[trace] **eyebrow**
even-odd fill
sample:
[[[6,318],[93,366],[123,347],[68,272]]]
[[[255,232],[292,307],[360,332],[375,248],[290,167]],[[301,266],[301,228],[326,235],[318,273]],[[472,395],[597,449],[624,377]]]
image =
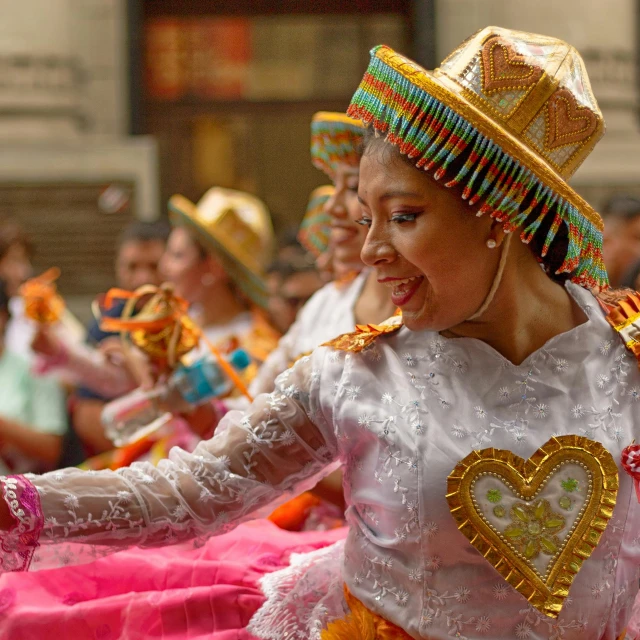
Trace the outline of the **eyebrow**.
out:
[[[379,198],[380,202],[386,200],[399,197],[420,197],[421,194],[415,192],[400,190],[395,190],[383,193]],[[358,200],[360,204],[366,204],[365,200],[358,194]]]

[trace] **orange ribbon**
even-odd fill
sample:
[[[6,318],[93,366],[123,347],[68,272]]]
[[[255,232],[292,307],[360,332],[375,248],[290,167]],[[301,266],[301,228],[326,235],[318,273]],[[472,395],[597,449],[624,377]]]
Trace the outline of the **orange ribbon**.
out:
[[[148,285],[131,292],[119,289],[111,289],[106,295],[104,305],[109,310],[117,299],[127,301],[119,318],[102,318],[101,327],[104,331],[121,333],[124,339],[125,334],[129,334],[131,342],[150,357],[153,362],[162,369],[173,369],[182,357],[197,346],[201,332],[187,315],[188,304],[185,300],[176,295],[170,285],[159,287]]]
[[[146,285],[133,292],[120,289],[112,289],[106,295],[104,304],[106,309],[111,308],[115,300],[120,299],[127,301],[119,318],[102,318],[101,327],[104,331],[120,332],[123,337],[128,333],[133,344],[149,356],[154,363],[162,369],[172,370],[184,355],[191,351],[202,339],[216,359],[218,364],[242,394],[251,400],[247,387],[234,369],[207,338],[187,314],[188,302],[175,294],[170,284],[165,284],[160,287]],[[140,309],[133,315],[134,311],[141,305]]]
[[[60,276],[60,270],[54,267],[40,275],[27,281],[20,287],[19,292],[24,301],[25,316],[40,324],[52,324],[60,320],[65,308],[65,304],[62,298],[57,292],[55,282]]]

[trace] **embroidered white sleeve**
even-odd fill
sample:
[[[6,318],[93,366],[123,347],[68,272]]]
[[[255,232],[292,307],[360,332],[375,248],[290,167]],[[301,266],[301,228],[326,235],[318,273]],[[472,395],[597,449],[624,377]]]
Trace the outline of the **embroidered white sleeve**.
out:
[[[274,393],[258,397],[246,413],[232,412],[225,416],[223,427],[211,440],[199,443],[192,455],[174,447],[167,459],[154,466],[148,463],[138,463],[117,471],[84,472],[76,469],[66,469],[30,479],[40,493],[45,527],[40,542],[78,541],[115,546],[137,545],[156,546],[225,531],[251,516],[260,508],[275,503],[280,495],[304,491],[313,485],[331,461],[337,457],[337,446],[331,423],[331,407],[322,407],[319,399],[320,377],[313,365],[322,365],[325,353],[321,352],[302,360],[278,379]]]

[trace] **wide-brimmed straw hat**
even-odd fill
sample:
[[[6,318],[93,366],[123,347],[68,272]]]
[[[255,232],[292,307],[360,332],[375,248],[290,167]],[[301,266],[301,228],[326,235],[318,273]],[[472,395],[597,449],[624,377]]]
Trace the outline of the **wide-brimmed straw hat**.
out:
[[[365,129],[363,123],[350,117],[343,113],[322,111],[315,114],[312,119],[311,126],[311,155],[313,165],[334,179],[337,164],[344,164],[355,167],[359,167],[362,143]]]
[[[503,222],[506,232],[521,228],[521,239],[532,247],[551,275],[569,273],[572,280],[586,287],[601,289],[609,285],[602,257],[602,218],[566,183],[605,132],[604,119],[594,97],[582,58],[574,48],[559,39],[490,26],[466,40],[432,73],[384,45],[372,50],[371,62],[347,112],[375,130],[447,187],[459,186],[463,199],[479,207],[478,215],[486,213]],[[560,263],[550,272],[550,259],[561,238],[564,245]]]
[[[197,204],[180,195],[173,196],[169,202],[169,212],[172,223],[185,226],[193,231],[203,245],[213,251],[222,262],[229,276],[251,301],[266,308],[268,296],[264,280],[264,272],[270,260],[274,242],[274,236],[271,219],[267,208],[263,202],[254,196],[246,193],[218,187],[214,187],[206,192]]]
[[[298,240],[303,247],[316,258],[317,258],[328,249],[331,224],[331,219],[329,215],[325,210],[325,205],[335,192],[335,188],[331,185],[324,185],[313,190],[310,196],[305,215],[302,220],[297,235]]]

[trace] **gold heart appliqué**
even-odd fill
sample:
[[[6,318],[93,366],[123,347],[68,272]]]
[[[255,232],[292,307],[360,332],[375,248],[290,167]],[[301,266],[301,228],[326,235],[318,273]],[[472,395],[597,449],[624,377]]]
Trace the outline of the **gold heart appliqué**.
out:
[[[523,56],[517,53],[506,41],[499,37],[488,39],[483,46],[481,57],[482,66],[483,90],[486,94],[491,95],[497,92],[517,89],[521,90],[526,89],[537,83],[543,72],[541,68],[526,62]]]
[[[563,146],[583,142],[593,134],[597,127],[597,117],[590,109],[578,105],[574,95],[567,89],[558,89],[548,101],[546,109],[546,117],[547,125],[545,141],[545,147],[550,150]]]
[[[497,571],[538,610],[549,617],[556,618],[561,610],[575,576],[597,546],[615,507],[618,487],[617,467],[612,456],[601,444],[580,436],[557,436],[548,441],[526,461],[509,451],[490,448],[473,452],[459,463],[448,477],[447,498],[450,510],[460,530]]]

